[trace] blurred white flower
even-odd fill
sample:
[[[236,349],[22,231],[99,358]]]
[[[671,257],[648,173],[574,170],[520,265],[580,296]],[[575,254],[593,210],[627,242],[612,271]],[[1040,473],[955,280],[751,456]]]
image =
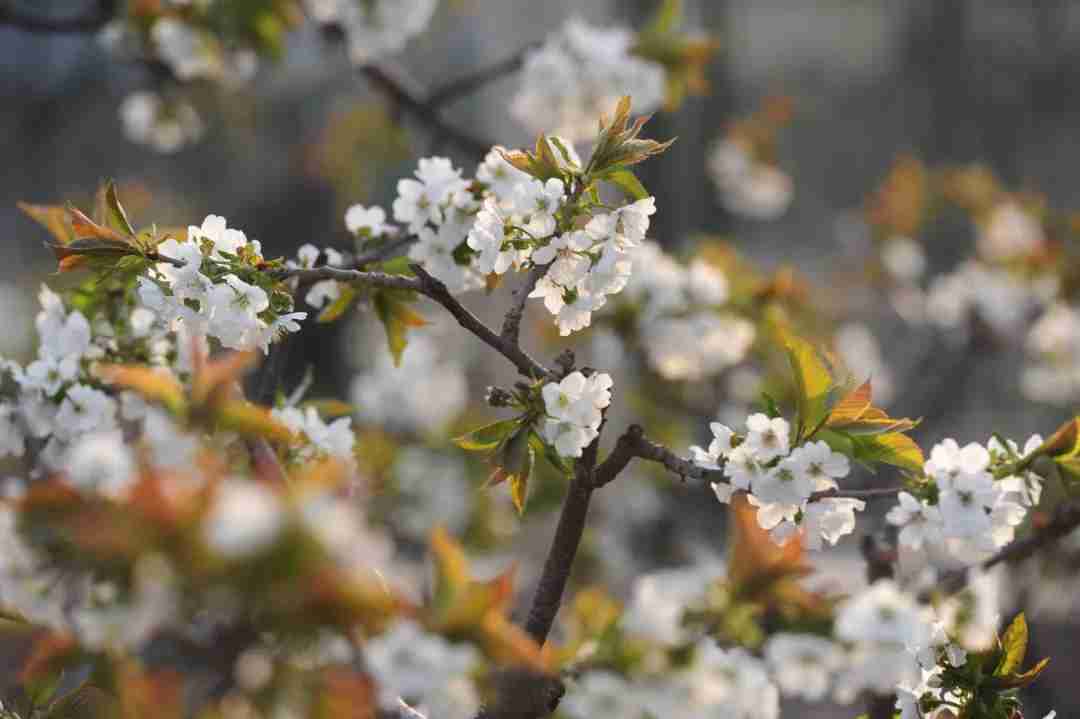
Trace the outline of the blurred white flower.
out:
[[[256,480],[228,479],[217,486],[210,508],[203,522],[202,533],[207,546],[214,551],[229,559],[245,558],[260,553],[274,543],[280,535],[285,525],[284,507],[277,494],[265,484]]]
[[[160,95],[146,90],[130,94],[120,105],[120,114],[125,134],[132,142],[147,146],[159,153],[168,154],[175,153],[187,145],[197,142],[203,136],[204,124],[192,105],[181,99],[165,99]]]
[[[589,25],[577,19],[571,19],[557,32],[548,37],[543,46],[528,53],[520,75],[519,90],[511,102],[511,114],[532,132],[554,132],[575,143],[595,134],[596,118],[611,113],[620,97],[633,96],[635,112],[648,113],[658,108],[664,99],[665,72],[662,65],[633,55],[634,34],[625,28],[602,28]]]

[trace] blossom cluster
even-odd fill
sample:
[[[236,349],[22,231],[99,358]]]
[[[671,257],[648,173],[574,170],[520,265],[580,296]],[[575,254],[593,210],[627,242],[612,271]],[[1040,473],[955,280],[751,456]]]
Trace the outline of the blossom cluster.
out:
[[[790,176],[777,166],[755,159],[753,149],[738,138],[725,138],[716,143],[710,151],[707,168],[725,207],[734,214],[756,220],[776,219],[786,212],[792,201],[794,193],[794,184]]]
[[[663,251],[655,242],[647,241],[629,252],[633,270],[616,307],[635,307],[640,345],[652,369],[666,379],[677,381],[699,381],[740,363],[745,359],[756,337],[756,330],[753,323],[728,309],[731,292],[727,275],[703,259],[697,258],[685,266]]]
[[[743,649],[720,649],[712,639],[705,639],[693,647],[693,660],[689,665],[662,681],[647,679],[629,680],[609,671],[592,671],[585,674],[560,705],[560,711],[572,719],[584,719],[597,716],[658,716],[690,719],[712,711],[721,711],[737,719],[777,719],[780,715],[779,691],[771,681],[764,662]]]
[[[598,436],[604,410],[611,402],[612,377],[605,373],[593,373],[587,377],[578,370],[569,374],[558,383],[552,382],[543,386],[542,391],[546,415],[542,429],[543,436],[562,457],[580,457],[584,449]]]
[[[918,551],[926,547],[943,547],[950,555],[969,559],[987,555],[1011,542],[1030,508],[1037,505],[1041,495],[1042,479],[1033,472],[1027,471],[999,477],[999,469],[1030,455],[1044,443],[1038,434],[1028,440],[1022,450],[1011,440],[1003,444],[995,437],[985,447],[974,442],[961,447],[955,440],[947,439],[935,446],[923,470],[933,486],[921,488],[920,497],[902,491],[898,497],[899,504],[890,510],[887,518],[890,523],[900,527],[899,540],[902,546]]]
[[[158,262],[149,276],[139,276],[139,299],[171,332],[183,331],[187,336],[207,336],[215,338],[225,347],[240,350],[262,349],[266,353],[271,343],[282,335],[300,330],[299,321],[306,318],[306,312],[292,312],[292,301],[289,293],[273,293],[277,300],[273,307],[267,288],[244,280],[237,274],[247,272],[251,279],[266,277],[254,271],[262,259],[260,243],[248,240],[242,231],[228,227],[224,217],[209,215],[200,226],[189,226],[185,240],[169,238],[158,244],[156,252],[170,260]]]
[[[739,438],[732,429],[720,423],[709,425],[714,437],[707,448],[691,447],[693,461],[700,467],[711,470],[722,470],[728,481],[712,483],[713,490],[721,502],[728,503],[735,491],[746,492],[749,502],[757,508],[757,522],[779,543],[785,542],[802,529],[804,545],[815,550],[821,548],[823,539],[832,545],[854,530],[855,512],[865,509],[864,501],[848,498],[823,498],[810,502],[813,493],[839,488],[836,480],[846,477],[851,469],[848,456],[832,450],[823,440],[808,442],[791,447],[791,426],[785,419],[758,413],[746,418],[746,436]]]
[[[365,64],[381,56],[394,53],[403,49],[408,40],[424,31],[431,19],[437,6],[436,0],[373,0],[366,2],[356,2],[352,0],[303,0],[314,21],[327,25],[333,25],[344,33],[350,60],[356,64]]]
[[[578,19],[571,19],[557,32],[549,36],[542,46],[526,55],[517,93],[511,102],[511,111],[514,117],[531,131],[550,130],[575,142],[587,139],[594,133],[596,118],[610,112],[622,96],[633,96],[638,112],[649,113],[658,108],[664,99],[665,69],[662,65],[634,54],[635,34],[627,28],[603,28],[590,25]]]
[[[476,181],[470,181],[445,157],[421,158],[414,178],[400,179],[392,209],[394,220],[403,224],[401,230],[415,237],[408,256],[455,293],[476,289],[511,270],[546,267],[528,296],[542,299],[563,336],[590,326],[593,313],[624,288],[633,270],[630,252],[643,243],[656,205],[652,196],[608,211],[589,212],[582,218],[576,204],[580,190],[572,191],[561,178],[539,181],[513,166],[503,157],[503,148],[495,147],[477,169]],[[354,207],[353,231],[369,238],[399,231],[386,223],[381,209]],[[308,294],[308,302],[317,306],[339,296],[331,279],[316,284]],[[580,172],[581,159],[556,136],[543,139],[557,152],[566,152],[567,163]],[[717,288],[701,289],[715,298]],[[312,246],[310,259],[318,255]]]

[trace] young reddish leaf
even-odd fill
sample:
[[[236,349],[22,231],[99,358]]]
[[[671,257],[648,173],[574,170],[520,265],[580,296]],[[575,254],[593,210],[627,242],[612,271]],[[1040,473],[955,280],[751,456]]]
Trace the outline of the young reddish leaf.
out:
[[[830,427],[852,423],[860,419],[871,406],[872,400],[872,383],[868,380],[861,385],[848,393],[833,406],[830,412],[825,426]]]
[[[17,207],[23,212],[45,228],[55,239],[56,244],[64,245],[70,242],[74,237],[69,214],[66,207],[57,205],[37,205],[18,201]]]
[[[1073,457],[1080,451],[1080,417],[1069,420],[1056,430],[1033,454],[1037,456],[1046,455],[1057,457]]]

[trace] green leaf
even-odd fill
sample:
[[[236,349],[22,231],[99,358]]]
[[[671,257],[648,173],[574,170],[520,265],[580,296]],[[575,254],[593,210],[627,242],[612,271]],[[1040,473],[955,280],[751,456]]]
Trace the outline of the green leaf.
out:
[[[374,293],[372,301],[377,316],[383,324],[389,347],[395,366],[400,366],[401,358],[407,344],[407,332],[409,328],[425,326],[426,321],[409,306],[414,297],[414,293],[400,290],[380,290]]]
[[[789,335],[785,340],[785,348],[795,381],[797,415],[797,434],[796,441],[803,439],[806,432],[818,427],[827,417],[829,394],[832,387],[832,376],[820,354],[810,343],[794,335]]]
[[[339,319],[351,306],[359,293],[354,285],[339,283],[340,293],[338,299],[323,309],[319,314],[316,321],[319,323],[329,323]]]
[[[455,444],[468,451],[492,451],[521,424],[521,417],[516,417],[511,419],[502,420],[486,425],[454,439]]]
[[[1005,676],[1015,673],[1022,665],[1026,654],[1029,636],[1025,615],[1022,611],[1014,619],[1001,638],[1002,652],[1002,657],[994,672],[994,676]]]
[[[1026,687],[1033,683],[1045,669],[1049,662],[1049,658],[1043,658],[1027,671],[1022,673],[1014,673],[1006,676],[996,677],[991,681],[993,686],[1007,689],[1017,689]]]
[[[846,435],[852,442],[853,451],[852,458],[868,464],[887,464],[918,473],[925,463],[923,453],[916,443],[907,435],[899,433],[890,433],[881,435],[863,436]]]
[[[112,228],[125,233],[129,236],[135,236],[136,232],[130,222],[124,209],[119,200],[115,183],[113,180],[109,180],[106,185],[105,190],[105,197],[107,212],[107,219],[109,224]]]
[[[640,200],[649,197],[649,193],[633,172],[628,169],[623,168],[610,171],[604,174],[601,179],[613,185],[623,192],[626,196],[633,200]]]
[[[665,35],[676,31],[682,22],[683,16],[682,0],[663,0],[652,17],[642,30],[642,34],[652,34]]]
[[[529,438],[530,446],[537,452],[543,455],[548,462],[556,469],[565,476],[569,476],[573,471],[572,467],[565,458],[558,454],[554,447],[544,441],[542,437],[534,431],[531,431]]]

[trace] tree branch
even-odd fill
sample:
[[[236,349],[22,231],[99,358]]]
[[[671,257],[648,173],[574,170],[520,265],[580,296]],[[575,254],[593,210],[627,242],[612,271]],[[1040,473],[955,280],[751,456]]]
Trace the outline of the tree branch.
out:
[[[684,480],[691,479],[726,482],[721,470],[705,469],[678,455],[669,449],[645,437],[643,427],[636,425],[630,425],[618,439],[612,451],[596,470],[593,489],[603,486],[617,478],[630,461],[637,458],[658,463]],[[902,487],[863,489],[834,489],[815,492],[808,498],[811,502],[829,498],[844,498],[871,499],[894,496],[903,491]]]
[[[361,71],[371,84],[387,95],[396,105],[430,128],[432,132],[456,145],[461,149],[481,160],[491,148],[492,144],[461,131],[442,120],[436,105],[423,99],[418,91],[407,87],[405,79],[378,65],[372,64],[361,67]]]
[[[497,334],[460,303],[449,291],[444,283],[430,275],[418,264],[410,266],[416,277],[325,266],[306,269],[293,269],[281,271],[277,276],[283,279],[294,277],[305,283],[326,279],[390,289],[409,290],[428,297],[444,307],[458,322],[461,326],[511,361],[522,375],[534,379],[554,378],[552,372],[531,357],[514,342],[508,341]]]
[[[688,478],[703,480],[710,479],[722,479],[724,475],[718,470],[706,470],[679,456],[665,447],[646,438],[641,425],[633,424],[619,437],[613,450],[596,469],[593,488],[602,487],[615,479],[629,463],[632,459],[637,458],[659,463],[684,480]]]
[[[522,67],[528,54],[538,47],[541,43],[530,43],[512,55],[487,67],[470,74],[449,82],[431,92],[427,103],[434,108],[438,108],[471,94],[490,82],[517,71]]]
[[[525,627],[526,631],[538,644],[544,645],[561,603],[562,598],[585,527],[589,504],[594,485],[599,439],[599,435],[584,451],[582,456],[575,465],[575,475],[567,490],[554,537],[546,558],[541,577],[536,590]]]
[[[547,266],[534,266],[530,271],[523,285],[516,292],[515,303],[506,314],[500,335],[502,339],[515,345],[519,344],[520,327],[523,317],[526,303],[530,294],[541,277],[547,272]]]
[[[101,0],[95,3],[97,9],[92,13],[63,17],[53,17],[32,14],[18,8],[13,0],[9,0],[0,5],[0,26],[7,26],[33,33],[50,34],[84,33],[95,32],[103,27],[115,13],[116,0]]]

